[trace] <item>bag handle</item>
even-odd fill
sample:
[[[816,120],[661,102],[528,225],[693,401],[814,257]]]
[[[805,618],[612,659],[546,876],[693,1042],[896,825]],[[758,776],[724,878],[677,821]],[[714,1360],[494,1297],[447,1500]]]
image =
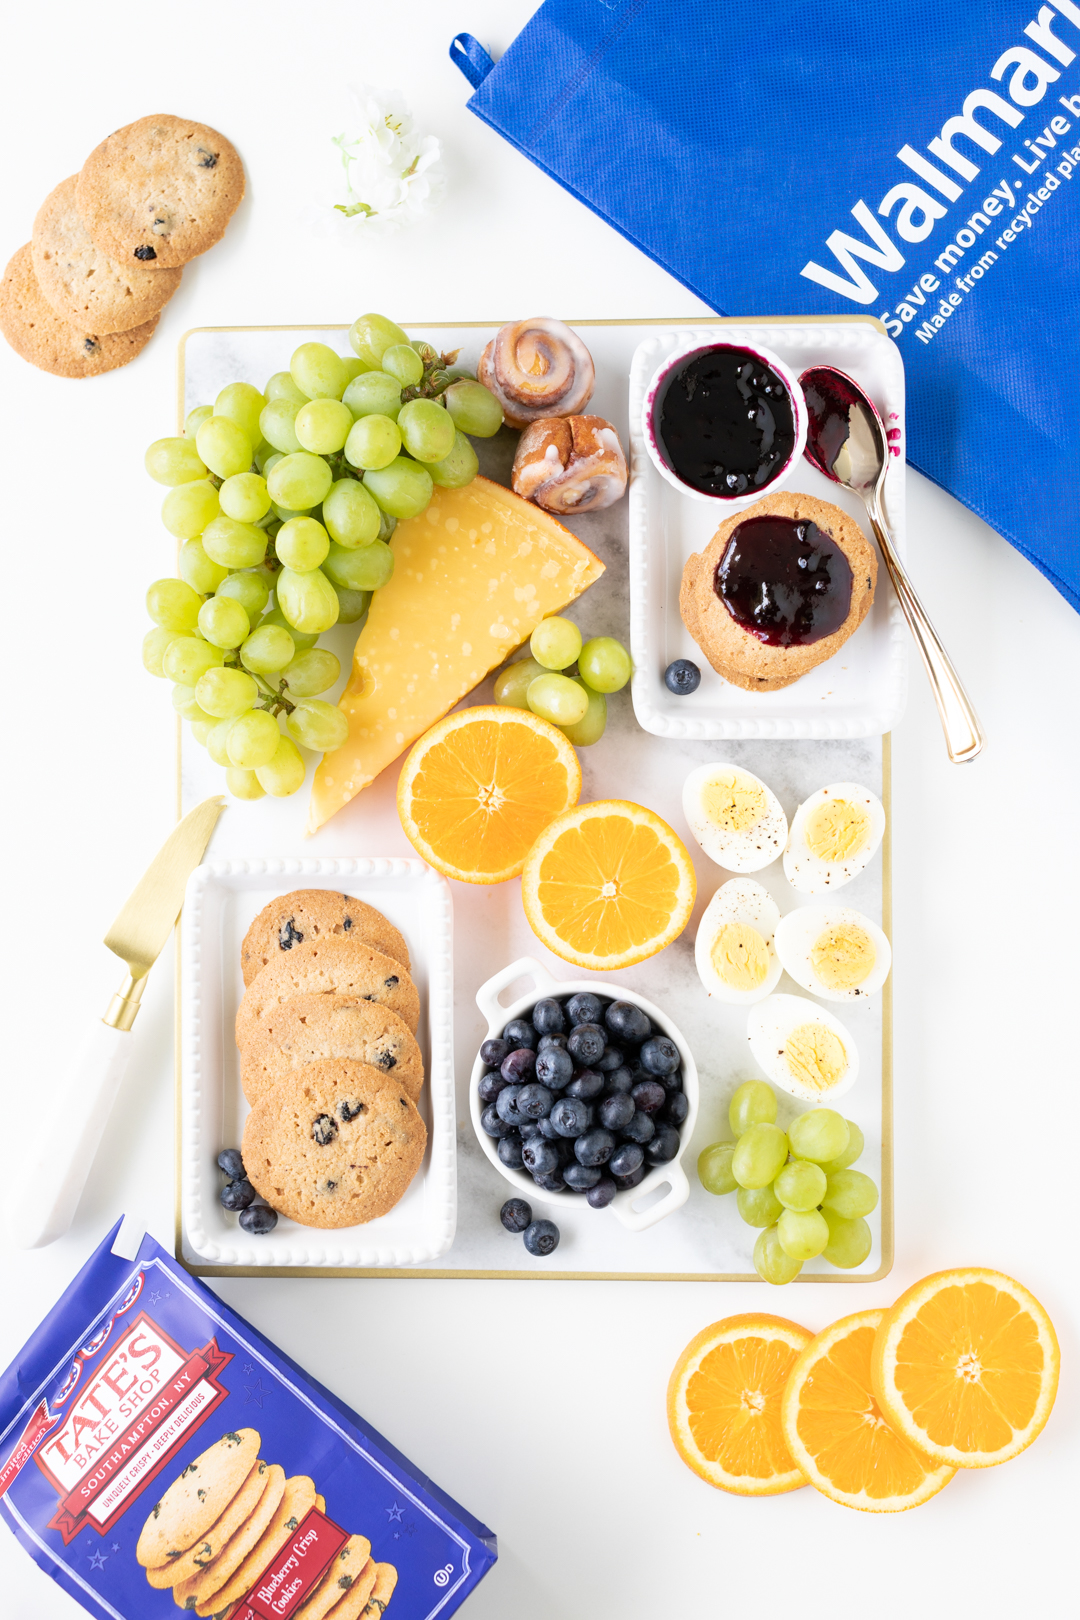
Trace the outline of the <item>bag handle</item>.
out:
[[[495,65],[494,60],[476,38],[468,33],[460,33],[453,39],[449,48],[449,55],[472,85],[474,89],[479,87]]]

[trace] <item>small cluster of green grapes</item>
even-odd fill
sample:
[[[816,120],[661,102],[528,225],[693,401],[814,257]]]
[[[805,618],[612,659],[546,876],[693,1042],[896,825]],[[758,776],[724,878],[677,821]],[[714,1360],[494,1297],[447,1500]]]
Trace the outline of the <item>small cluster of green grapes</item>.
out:
[[[146,453],[147,472],[170,489],[161,511],[166,528],[181,541],[178,578],[158,579],[147,592],[147,607],[156,627],[145,636],[142,660],[148,672],[174,681],[174,705],[217,764],[226,767],[228,789],[237,797],[287,796],[304,781],[305,765],[297,743],[321,753],[340,747],[348,735],[348,720],[336,706],[317,698],[340,677],[339,659],[315,642],[332,625],[361,620],[375,591],[390,579],[395,559],[388,543],[398,520],[421,515],[437,487],[462,488],[478,473],[477,456],[468,436],[491,437],[503,422],[495,396],[454,362],[379,315],[360,316],[349,332],[356,358],[342,357],[324,343],[304,343],[293,354],[289,370],[271,376],[264,392],[243,381],[226,385],[214,403],[190,411],[183,436],[156,441]]]
[[[563,730],[574,746],[588,746],[599,740],[605,730],[607,718],[606,696],[623,689],[632,674],[632,663],[626,648],[613,637],[596,637],[584,643],[578,627],[565,617],[553,616],[542,620],[530,637],[530,656],[506,667],[495,680],[495,703],[528,709]],[[576,664],[576,674],[566,674]]]
[[[752,1255],[757,1273],[770,1284],[784,1284],[797,1277],[804,1261],[821,1255],[836,1268],[849,1269],[863,1263],[870,1251],[873,1239],[865,1218],[878,1204],[878,1188],[869,1176],[851,1168],[863,1151],[864,1141],[860,1127],[830,1108],[816,1108],[794,1119],[786,1133],[776,1125],[777,1098],[767,1083],[751,1079],[737,1087],[729,1107],[729,1125],[736,1139],[706,1146],[698,1158],[698,1175],[705,1190],[717,1195],[737,1192],[738,1213],[748,1225],[761,1229]]]

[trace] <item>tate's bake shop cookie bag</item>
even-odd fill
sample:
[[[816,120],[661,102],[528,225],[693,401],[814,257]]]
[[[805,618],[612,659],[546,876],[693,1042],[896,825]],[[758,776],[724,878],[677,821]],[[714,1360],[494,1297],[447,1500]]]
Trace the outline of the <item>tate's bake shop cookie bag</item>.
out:
[[[113,1620],[150,1620],[182,1610],[218,1620],[377,1620],[392,1602],[394,1620],[451,1615],[496,1560],[496,1537],[417,1471],[374,1431],[145,1236],[132,1260],[117,1223],[0,1381],[0,1511],[31,1557],[92,1614]]]

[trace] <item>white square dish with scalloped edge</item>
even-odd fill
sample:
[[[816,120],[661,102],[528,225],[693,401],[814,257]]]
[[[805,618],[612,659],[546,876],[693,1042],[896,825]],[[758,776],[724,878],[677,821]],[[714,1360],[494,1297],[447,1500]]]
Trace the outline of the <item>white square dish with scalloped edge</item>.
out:
[[[456,1231],[456,1134],[453,1055],[453,951],[451,894],[447,881],[419,858],[213,859],[196,869],[189,882],[182,915],[180,1165],[181,1260],[227,1268],[375,1268],[408,1266],[436,1260],[450,1249]],[[424,1059],[426,1082],[417,1105],[429,1132],[423,1166],[399,1203],[384,1216],[363,1225],[332,1230],[304,1227],[282,1216],[268,1235],[247,1235],[217,1197],[225,1181],[215,1162],[221,1149],[240,1146],[248,1106],[239,1081],[239,1058],[233,1035],[236,1010],[244,989],[240,966],[240,943],[258,912],[275,897],[299,888],[343,891],[380,909],[405,936],[421,1006],[417,1037]]]
[[[904,374],[900,352],[876,322],[856,317],[835,320],[717,321],[697,330],[692,325],[660,329],[639,343],[631,364],[629,398],[631,461],[629,543],[633,704],[639,724],[652,734],[683,739],[834,739],[884,735],[900,720],[906,700],[907,629],[884,568],[880,567],[875,600],[862,625],[835,655],[784,690],[755,694],[733,686],[715,673],[683,623],[679,609],[680,584],[687,559],[706,546],[726,513],[709,503],[682,495],[661,477],[647,453],[642,423],[643,402],[654,374],[666,357],[689,345],[722,342],[769,348],[797,375],[810,365],[831,364],[848,373],[866,389],[885,421],[891,452],[885,491],[888,518],[900,553],[904,551]],[[832,502],[854,516],[873,545],[862,502],[824,477],[805,458],[783,487]],[[701,683],[694,693],[682,697],[669,692],[662,679],[669,662],[690,658],[701,670]]]

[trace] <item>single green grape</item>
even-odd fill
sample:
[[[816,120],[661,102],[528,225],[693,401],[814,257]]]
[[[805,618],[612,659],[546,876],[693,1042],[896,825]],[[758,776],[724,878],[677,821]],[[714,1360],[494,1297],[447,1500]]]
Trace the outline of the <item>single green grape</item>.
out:
[[[193,720],[189,722],[192,735],[197,743],[204,747],[207,743],[210,731],[216,722],[199,720]]]
[[[878,1201],[878,1190],[873,1180],[862,1172],[851,1168],[842,1168],[827,1177],[827,1190],[819,1201],[822,1206],[847,1219],[867,1216],[876,1208]]]
[[[346,372],[347,384],[368,369],[364,363],[358,357],[351,356],[339,356]]]
[[[619,641],[611,637],[597,637],[589,640],[582,648],[578,657],[579,674],[591,689],[607,694],[616,692],[624,688],[631,676],[633,668],[629,653]]]
[[[365,365],[373,369],[378,368],[387,349],[392,346],[409,342],[407,335],[401,328],[387,318],[370,312],[357,318],[350,329],[349,336],[350,344],[354,352]]]
[[[185,419],[184,430],[184,436],[193,441],[202,423],[215,413],[213,407],[208,405],[201,405],[193,408],[189,411]]]
[[[254,706],[259,696],[259,687],[251,675],[237,668],[208,668],[196,685],[196,696],[200,705],[206,713],[221,719],[238,716]]]
[[[330,490],[334,478],[325,459],[307,452],[286,455],[273,467],[268,476],[268,488],[273,502],[294,512],[307,512],[321,503]]]
[[[368,591],[358,591],[335,585],[334,589],[338,599],[339,609],[338,623],[346,624],[357,623],[368,611],[372,592]]]
[[[484,385],[472,380],[463,379],[452,382],[442,395],[446,409],[459,430],[473,436],[487,438],[498,432],[503,420],[502,407],[495,397]]]
[[[417,463],[404,457],[397,457],[384,468],[364,472],[363,482],[381,508],[396,519],[406,519],[418,516],[428,507],[433,490],[433,482],[427,469]]]
[[[262,620],[258,628],[265,626],[278,626],[287,630],[291,636],[298,651],[305,650],[314,646],[318,639],[319,632],[308,633],[289,623],[282,611],[280,605],[276,605]]]
[[[268,537],[265,531],[253,525],[242,523],[223,514],[207,526],[202,535],[201,543],[207,555],[213,561],[231,570],[240,570],[259,566],[265,558]]]
[[[259,431],[260,415],[267,402],[266,397],[253,386],[243,382],[234,382],[225,386],[218,395],[214,407],[214,415],[230,419],[242,430],[253,446],[259,442],[261,436]]]
[[[321,397],[310,401],[299,410],[294,425],[296,436],[304,450],[322,455],[330,455],[342,450],[353,426],[352,412],[338,399]]]
[[[228,576],[228,569],[210,559],[199,539],[185,541],[180,550],[178,558],[178,570],[182,579],[194,590],[202,595],[213,594]]]
[[[307,516],[293,517],[283,524],[275,539],[275,548],[278,559],[287,567],[295,571],[303,572],[320,567],[326,557],[331,545],[330,537],[322,524]]]
[[[146,594],[146,607],[150,617],[162,628],[189,634],[196,628],[202,598],[190,585],[179,579],[165,578],[151,584]]]
[[[841,1269],[850,1269],[862,1263],[869,1255],[872,1245],[872,1233],[865,1220],[860,1217],[846,1218],[825,1207],[822,1211],[828,1227],[829,1239],[822,1252],[825,1259],[832,1265]]]
[[[231,597],[240,603],[246,612],[250,622],[254,625],[265,608],[269,599],[270,589],[270,576],[261,570],[230,573],[217,588],[217,595],[224,597]]]
[[[549,671],[562,671],[575,662],[582,647],[582,636],[577,626],[569,619],[559,616],[552,616],[539,621],[530,638],[530,651],[534,660]]]
[[[228,735],[228,758],[224,763],[244,769],[252,769],[269,764],[274,757],[281,738],[281,733],[276,719],[265,710],[250,708],[234,721]]]
[[[700,1152],[697,1162],[697,1171],[700,1182],[706,1191],[718,1196],[734,1192],[738,1185],[732,1172],[732,1160],[736,1144],[727,1141],[711,1144]]]
[[[424,362],[409,343],[396,343],[388,346],[383,352],[380,362],[381,369],[396,379],[402,388],[414,387],[422,382],[424,371]]]
[[[524,709],[528,709],[527,690],[532,681],[545,672],[535,659],[529,657],[507,666],[497,677],[494,684],[494,695],[496,704]]]
[[[335,586],[354,591],[374,591],[386,584],[392,575],[394,567],[394,553],[384,542],[376,540],[363,547],[350,549],[332,543],[322,566],[324,572]]]
[[[435,400],[417,399],[404,404],[398,413],[397,422],[405,448],[417,460],[423,462],[439,462],[449,455],[455,443],[456,428],[446,409]]]
[[[268,401],[281,399],[290,401],[300,406],[308,402],[308,397],[297,385],[288,371],[282,371],[274,374],[267,382],[264,392]]]
[[[345,458],[352,466],[366,470],[376,470],[386,466],[400,454],[402,439],[397,423],[388,416],[377,413],[362,415],[353,422],[344,445]]]
[[[173,687],[171,697],[173,709],[184,719],[190,721],[206,721],[216,723],[213,718],[205,713],[199,704],[193,687],[182,684],[178,684]]]
[[[300,411],[308,401],[298,402],[292,399],[278,398],[270,401],[260,415],[260,430],[265,441],[277,451],[284,454],[297,453],[302,449],[295,425]]]
[[[829,1239],[829,1229],[824,1217],[819,1210],[799,1211],[785,1208],[777,1223],[777,1236],[780,1246],[791,1259],[804,1262],[822,1253]]]
[[[177,486],[190,481],[206,479],[208,465],[197,446],[197,442],[183,437],[172,437],[158,440],[149,446],[145,454],[145,467],[151,478],[164,485]]]
[[[380,509],[369,491],[354,478],[343,478],[334,482],[322,505],[322,521],[334,542],[349,548],[366,545],[379,537]]]
[[[395,422],[402,406],[401,389],[395,378],[381,371],[370,371],[359,376],[347,386],[342,400],[356,420],[370,414],[386,415]]]
[[[145,634],[142,646],[142,656],[144,668],[155,677],[164,677],[163,660],[166,650],[181,632],[156,626]]]
[[[771,1226],[760,1233],[754,1247],[753,1262],[758,1275],[769,1284],[782,1285],[794,1280],[801,1270],[801,1261],[792,1259],[784,1250],[779,1242],[777,1226]]]
[[[328,578],[320,570],[296,571],[285,566],[277,577],[276,590],[277,601],[289,626],[303,632],[318,634],[330,628],[337,620],[339,608],[333,586]]]
[[[273,466],[282,459],[284,452],[279,451],[263,440],[263,445],[256,453],[255,459],[257,468],[264,478],[268,477]]]
[[[200,633],[211,645],[228,650],[236,648],[249,636],[251,628],[247,613],[239,602],[228,597],[213,596],[204,602],[200,611],[198,625]]]
[[[545,672],[530,683],[526,694],[528,708],[540,717],[558,726],[571,726],[585,719],[589,706],[588,695],[582,685],[559,673]]]
[[[296,385],[309,399],[322,398],[340,400],[348,381],[344,365],[337,353],[326,345],[318,342],[309,342],[299,346],[293,354],[290,363],[290,372]]]
[[[203,422],[196,436],[198,454],[213,473],[223,479],[250,469],[253,461],[254,445],[252,439],[231,418],[214,415]]]
[[[240,647],[240,661],[246,669],[256,674],[275,673],[284,669],[295,657],[295,644],[290,633],[282,627],[262,624],[252,632]]]
[[[794,1159],[781,1169],[773,1184],[774,1195],[784,1207],[799,1212],[815,1209],[820,1205],[825,1194],[827,1183],[824,1173],[819,1166],[809,1161]]]
[[[178,684],[194,688],[205,673],[224,664],[224,653],[204,640],[193,636],[179,635],[165,651],[162,661],[163,675]]]
[[[751,1125],[739,1137],[732,1160],[732,1172],[739,1185],[748,1188],[759,1188],[771,1185],[785,1163],[788,1153],[788,1137],[774,1124],[763,1122]]]
[[[286,719],[286,729],[295,740],[308,748],[325,753],[338,748],[346,741],[349,732],[348,718],[339,708],[318,698],[307,698],[298,703]]]
[[[782,1214],[783,1206],[772,1187],[754,1188],[754,1189],[738,1187],[736,1202],[740,1216],[745,1223],[753,1227],[764,1228],[774,1225]]]
[[[254,771],[230,766],[226,771],[226,783],[229,793],[240,800],[257,800],[265,796],[265,791],[260,784]]]
[[[569,678],[580,686],[588,698],[588,707],[585,714],[581,720],[571,725],[565,725],[560,728],[575,747],[591,746],[600,740],[606,728],[607,718],[607,702],[604,694],[591,691],[577,676]]]
[[[775,1124],[778,1109],[776,1095],[768,1084],[759,1080],[748,1080],[739,1085],[731,1098],[728,1114],[730,1128],[736,1137],[741,1136],[752,1124]]]
[[[290,697],[301,698],[313,697],[333,686],[340,676],[340,663],[336,655],[324,648],[314,647],[299,653],[282,671],[283,682],[287,687]]]
[[[171,488],[164,500],[161,512],[162,520],[168,531],[176,537],[184,540],[198,537],[210,521],[220,513],[219,492],[209,480],[194,480]]]
[[[256,768],[256,775],[260,784],[266,792],[276,797],[290,796],[302,786],[306,773],[306,767],[297,747],[291,738],[280,734],[275,752],[268,764]]]
[[[822,1168],[828,1176],[841,1169],[846,1169],[860,1158],[865,1147],[863,1132],[855,1122],[847,1120],[849,1135],[848,1144],[845,1150],[834,1159],[824,1162]]]
[[[460,430],[456,430],[452,448],[448,455],[440,461],[427,463],[428,470],[435,485],[445,488],[460,488],[470,483],[476,476],[479,470],[479,463],[475,450],[467,437]]]
[[[227,768],[231,762],[226,746],[229,733],[236,722],[236,718],[230,717],[215,721],[208,731],[205,745],[211,758],[216,765]]]
[[[824,1163],[843,1155],[848,1145],[850,1133],[843,1117],[833,1109],[819,1108],[811,1110],[792,1121],[789,1132],[792,1153],[799,1158]]]
[[[266,479],[257,473],[243,472],[224,480],[218,493],[221,511],[229,517],[241,522],[254,524],[269,511],[271,503]]]

